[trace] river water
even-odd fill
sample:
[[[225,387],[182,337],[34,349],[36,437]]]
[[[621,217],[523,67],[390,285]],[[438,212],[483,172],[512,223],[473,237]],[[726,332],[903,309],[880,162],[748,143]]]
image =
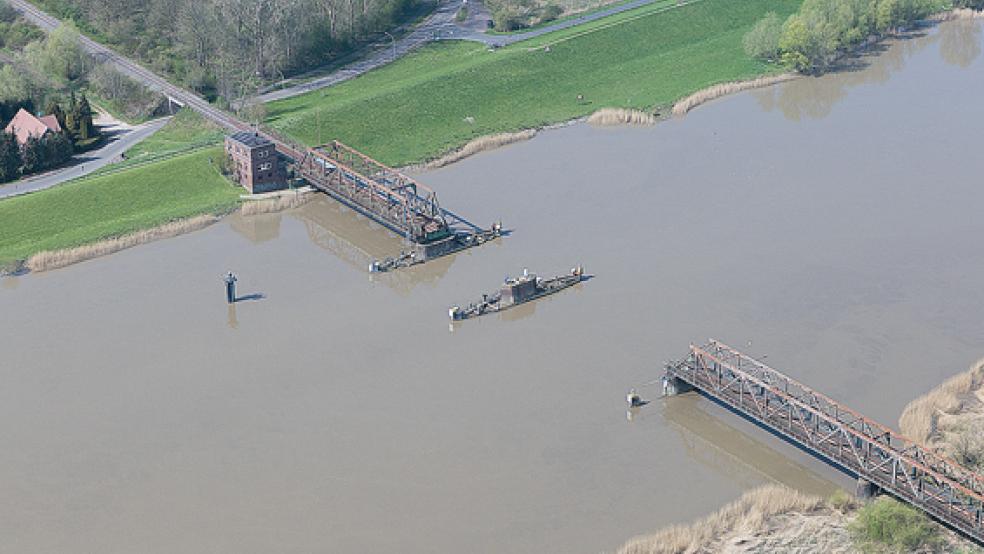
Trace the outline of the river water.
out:
[[[500,217],[513,234],[504,240],[407,271],[369,277],[368,260],[400,249],[397,237],[323,198],[287,214],[231,218],[209,229],[56,271],[0,280],[0,445],[0,552],[475,552],[595,552],[613,550],[627,538],[711,511],[756,485],[773,480],[822,494],[851,482],[823,465],[695,396],[659,399],[627,418],[625,390],[658,377],[662,361],[685,355],[689,342],[717,337],[892,426],[906,402],[984,354],[984,253],[981,248],[984,158],[979,155],[984,77],[979,23],[949,23],[864,58],[852,70],[733,96],[652,128],[611,130],[574,125],[422,176],[439,191],[444,204],[484,225]],[[596,277],[576,288],[515,310],[448,327],[447,306],[470,301],[526,267],[550,276],[580,263]],[[243,302],[227,308],[220,278],[230,268],[239,274]]]

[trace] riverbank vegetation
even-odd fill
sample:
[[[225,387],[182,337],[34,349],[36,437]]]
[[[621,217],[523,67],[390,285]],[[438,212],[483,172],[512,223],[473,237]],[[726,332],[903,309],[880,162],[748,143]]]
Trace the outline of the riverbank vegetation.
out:
[[[933,522],[921,512],[890,497],[880,496],[860,509],[849,526],[856,543],[864,551],[886,549],[891,552],[904,552],[937,551],[942,544],[941,527]]]
[[[32,0],[39,6],[60,19],[73,21],[87,34],[209,98],[231,102],[253,93],[261,83],[322,65],[350,51],[376,34],[410,20],[432,5],[420,0],[364,0],[360,2],[345,0],[120,0],[109,3],[104,0]]]
[[[894,33],[938,12],[956,7],[984,8],[984,0],[805,0],[799,10],[784,19],[777,13],[766,14],[744,37],[743,44],[747,55],[781,64],[804,73],[820,73],[828,70],[839,57],[866,42]]]
[[[0,236],[0,267],[10,268],[39,252],[71,248],[156,227],[169,222],[201,214],[225,212],[238,205],[241,190],[219,174],[217,161],[222,154],[218,146],[143,165],[124,171],[84,178],[50,189],[0,201],[0,221],[4,222],[4,231]]]
[[[268,104],[268,125],[308,145],[337,138],[393,166],[432,160],[480,136],[536,128],[589,115],[600,108],[667,109],[676,100],[715,83],[748,79],[777,69],[744,53],[741,39],[769,10],[785,16],[799,9],[800,0],[705,0],[681,6],[658,3],[492,51],[474,43],[446,42],[429,45],[393,63],[335,87]]]
[[[882,496],[863,504],[841,490],[827,499],[803,494],[780,485],[767,485],[751,491],[712,514],[689,525],[674,525],[652,534],[630,539],[618,550],[618,554],[675,554],[705,552],[727,552],[731,554],[749,554],[767,552],[836,552],[844,554],[881,553],[981,553],[979,548],[933,521],[920,512],[891,498]]]
[[[968,370],[950,378],[926,394],[912,401],[904,410],[898,422],[902,434],[914,440],[944,453],[970,469],[977,471],[984,470],[984,358],[971,366]]]

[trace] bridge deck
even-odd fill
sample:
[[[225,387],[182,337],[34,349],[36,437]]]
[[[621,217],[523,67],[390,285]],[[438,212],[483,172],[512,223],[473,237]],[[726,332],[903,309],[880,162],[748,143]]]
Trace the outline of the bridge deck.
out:
[[[416,242],[425,240],[448,229],[448,222],[434,192],[410,178],[336,141],[323,147],[308,149],[300,159],[294,157],[299,174],[312,185],[387,227]]]
[[[717,341],[711,340],[706,346],[691,346],[687,359],[666,367],[666,377],[684,382],[766,428],[852,474],[865,479],[979,542],[984,542],[981,523],[984,500],[984,477],[933,451],[904,437],[767,366]]]

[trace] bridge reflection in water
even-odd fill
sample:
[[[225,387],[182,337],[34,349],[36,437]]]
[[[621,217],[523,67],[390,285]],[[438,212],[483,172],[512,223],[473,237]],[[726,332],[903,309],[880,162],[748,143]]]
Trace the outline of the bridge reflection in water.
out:
[[[712,338],[706,345],[691,345],[689,355],[684,360],[665,366],[664,390],[671,395],[693,388],[731,410],[847,473],[859,478],[859,489],[866,493],[882,489],[979,542],[984,542],[984,532],[981,527],[984,504],[984,477],[864,416],[858,412],[790,378],[776,370]]]
[[[368,269],[371,261],[396,255],[406,246],[403,239],[379,224],[327,198],[320,197],[286,214],[303,222],[312,243],[336,256],[356,271],[366,273],[367,278],[391,288],[400,294],[408,294],[419,284],[436,282],[445,276],[456,258],[456,254],[435,258],[427,263],[386,273],[369,273]]]
[[[800,463],[754,436],[754,430],[750,433],[730,424],[713,412],[724,412],[716,406],[701,402],[695,394],[665,398],[660,415],[676,429],[689,457],[695,461],[719,473],[727,475],[743,486],[751,487],[760,483],[748,477],[750,473],[758,474],[764,481],[773,481],[806,493],[827,497],[839,488],[834,475],[826,476],[822,472]],[[636,408],[636,417],[646,411]]]

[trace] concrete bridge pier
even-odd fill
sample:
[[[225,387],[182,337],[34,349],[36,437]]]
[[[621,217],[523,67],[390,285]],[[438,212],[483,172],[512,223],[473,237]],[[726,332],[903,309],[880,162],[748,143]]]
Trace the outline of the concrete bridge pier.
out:
[[[663,377],[662,383],[664,396],[673,396],[689,392],[693,390],[693,386],[679,378],[667,375]]]
[[[862,477],[857,478],[856,497],[861,500],[868,500],[880,494],[881,490],[879,486]]]

